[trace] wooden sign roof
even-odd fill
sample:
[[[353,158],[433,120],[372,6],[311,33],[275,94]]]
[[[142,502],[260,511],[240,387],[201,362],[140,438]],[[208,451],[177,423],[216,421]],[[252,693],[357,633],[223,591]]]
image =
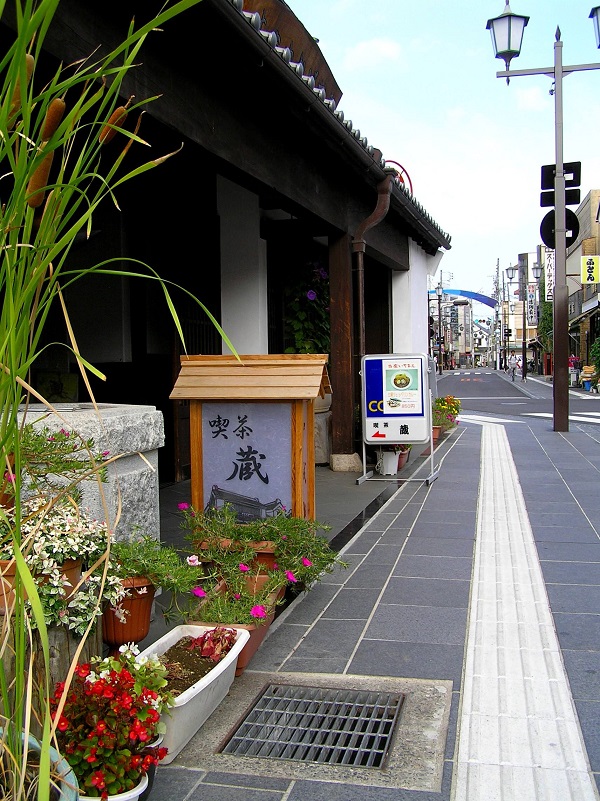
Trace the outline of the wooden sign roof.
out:
[[[239,362],[233,355],[197,355],[181,357],[181,369],[170,397],[172,399],[229,400],[312,400],[331,391],[326,366],[328,355],[316,354],[270,354],[266,355],[239,355]]]

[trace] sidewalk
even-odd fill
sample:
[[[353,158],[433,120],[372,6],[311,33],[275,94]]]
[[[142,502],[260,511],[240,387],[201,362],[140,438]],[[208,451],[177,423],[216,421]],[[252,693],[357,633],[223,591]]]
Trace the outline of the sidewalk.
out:
[[[295,601],[276,621],[247,672],[234,682],[230,695],[171,765],[159,767],[151,801],[344,801],[512,801],[597,801],[600,770],[600,547],[600,447],[584,433],[555,434],[544,420],[500,425],[467,423],[458,427],[435,452],[441,464],[440,477],[429,486],[419,481],[354,484],[356,475],[336,474],[322,467],[317,472],[317,519],[336,524],[334,541],[350,564]],[[384,769],[221,754],[217,749],[266,684],[375,691],[404,699]],[[170,510],[188,492],[184,484],[161,492]],[[167,510],[164,537],[174,542],[178,535]],[[313,734],[325,740],[333,736],[324,721]],[[413,459],[413,470],[425,460]],[[351,757],[351,745],[340,749]]]

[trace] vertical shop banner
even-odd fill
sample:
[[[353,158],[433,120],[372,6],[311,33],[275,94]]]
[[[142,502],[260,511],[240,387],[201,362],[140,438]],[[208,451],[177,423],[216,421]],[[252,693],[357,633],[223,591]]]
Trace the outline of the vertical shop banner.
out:
[[[533,326],[537,325],[537,304],[536,300],[537,292],[537,284],[533,283],[529,283],[527,286],[527,322],[528,326]]]
[[[544,264],[545,278],[545,298],[546,302],[552,302],[554,298],[555,268],[555,251],[547,248],[545,250]]]
[[[428,369],[428,357],[424,354],[392,354],[364,356],[362,363],[363,438],[366,444],[385,446],[405,442],[418,443],[429,441],[431,432]]]

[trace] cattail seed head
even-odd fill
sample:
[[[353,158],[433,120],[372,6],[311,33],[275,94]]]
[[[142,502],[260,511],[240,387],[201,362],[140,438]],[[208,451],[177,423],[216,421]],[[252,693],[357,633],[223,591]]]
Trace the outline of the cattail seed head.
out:
[[[66,106],[65,101],[61,98],[54,98],[49,105],[46,114],[41,134],[42,141],[46,141],[50,139],[62,121]]]

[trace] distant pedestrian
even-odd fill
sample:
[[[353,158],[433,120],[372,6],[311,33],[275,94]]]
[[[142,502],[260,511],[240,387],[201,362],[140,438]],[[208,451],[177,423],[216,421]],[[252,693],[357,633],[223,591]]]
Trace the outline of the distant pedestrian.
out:
[[[515,354],[515,350],[512,350],[509,357],[507,361],[508,370],[511,376],[511,380],[514,381],[515,379],[515,374],[517,369],[519,365],[519,359]]]

